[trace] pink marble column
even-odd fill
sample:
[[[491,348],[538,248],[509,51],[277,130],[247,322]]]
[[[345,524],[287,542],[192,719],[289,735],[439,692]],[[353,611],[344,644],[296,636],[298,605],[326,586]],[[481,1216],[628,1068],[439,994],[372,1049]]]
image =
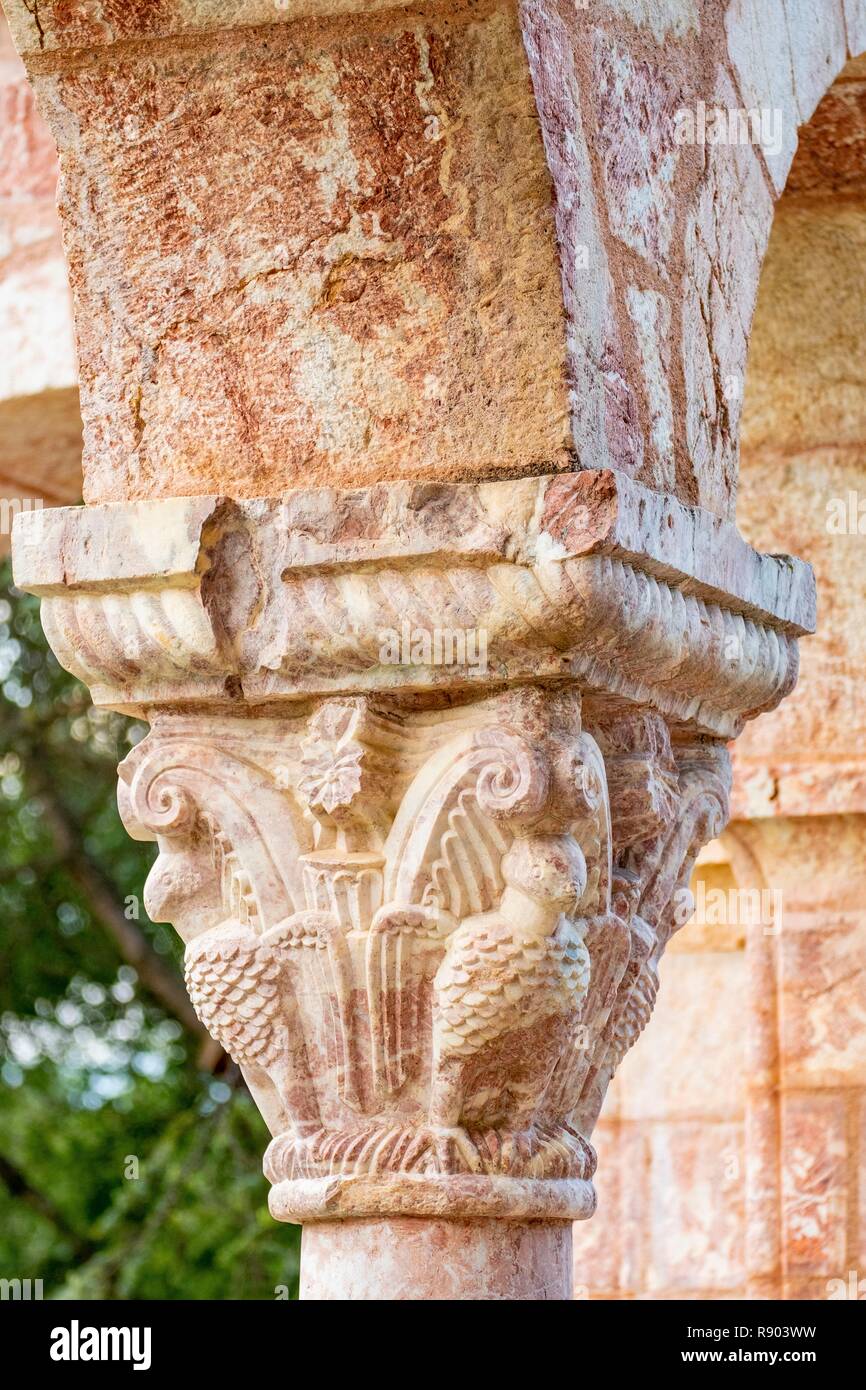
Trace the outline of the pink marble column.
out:
[[[302,1245],[301,1299],[311,1300],[422,1300],[426,1301],[461,1300],[569,1300],[572,1296],[572,1228],[570,1223],[508,1223],[496,1220],[471,1222],[400,1218],[384,1220],[316,1223],[305,1228]]]

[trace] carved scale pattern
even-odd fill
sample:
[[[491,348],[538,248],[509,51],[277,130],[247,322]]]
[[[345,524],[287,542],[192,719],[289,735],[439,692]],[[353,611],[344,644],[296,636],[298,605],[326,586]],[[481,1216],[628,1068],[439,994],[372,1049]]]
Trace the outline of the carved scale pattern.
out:
[[[440,1046],[454,1056],[470,1057],[504,1033],[530,1027],[541,1020],[559,1014],[573,1014],[580,1006],[589,986],[590,958],[581,934],[566,917],[554,934],[537,941],[525,941],[515,931],[478,926],[459,929],[437,977],[437,1000],[440,1012]]]
[[[205,1027],[235,1061],[242,1065],[271,1066],[278,1062],[283,1041],[281,990],[284,963],[280,957],[256,947],[247,950],[236,938],[222,943],[210,933],[187,951],[185,963],[186,985],[197,1013]]]

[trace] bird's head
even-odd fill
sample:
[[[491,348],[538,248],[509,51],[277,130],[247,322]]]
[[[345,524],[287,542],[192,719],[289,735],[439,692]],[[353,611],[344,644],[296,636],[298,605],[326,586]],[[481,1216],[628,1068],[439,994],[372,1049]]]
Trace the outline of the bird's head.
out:
[[[555,922],[562,913],[571,914],[575,912],[587,886],[587,865],[581,849],[571,835],[518,838],[502,860],[502,871],[506,886],[506,897],[524,899],[525,908],[531,904],[542,917]]]

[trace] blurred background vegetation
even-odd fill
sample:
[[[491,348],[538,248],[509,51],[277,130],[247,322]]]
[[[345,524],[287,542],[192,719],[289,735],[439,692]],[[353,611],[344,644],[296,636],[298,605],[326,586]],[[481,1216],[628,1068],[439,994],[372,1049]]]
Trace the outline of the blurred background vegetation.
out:
[[[269,1136],[236,1068],[203,1033],[188,1002],[181,978],[181,944],[170,928],[150,923],[143,905],[143,885],[157,847],[130,841],[120,822],[115,803],[116,764],[145,732],[143,724],[92,708],[87,690],[59,667],[41,633],[38,601],[12,589],[8,561],[0,573],[0,1278],[43,1279],[44,1298],[127,1299],[268,1299],[297,1296],[299,1230],[270,1219],[260,1161]]]

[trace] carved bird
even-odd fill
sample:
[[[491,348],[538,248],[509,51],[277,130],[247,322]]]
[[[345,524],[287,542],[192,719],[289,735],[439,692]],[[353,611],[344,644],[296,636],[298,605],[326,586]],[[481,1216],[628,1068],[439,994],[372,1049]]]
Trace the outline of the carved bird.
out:
[[[501,863],[506,888],[498,909],[465,920],[452,936],[434,983],[434,1053],[430,1121],[440,1138],[440,1161],[447,1166],[458,1161],[477,1171],[482,1162],[469,1132],[503,1131],[529,1134],[557,1061],[571,1042],[589,982],[589,956],[583,939],[585,924],[574,916],[587,881],[585,860],[579,846],[568,835],[518,839]]]
[[[356,1103],[350,1020],[350,990],[344,940],[336,922],[328,914],[305,912],[293,916],[261,935],[236,921],[230,921],[193,939],[186,949],[185,980],[193,1005],[204,1026],[239,1066],[262,1070],[275,1088],[295,1134],[313,1133],[322,1127],[307,1055],[296,991],[301,985],[301,957],[323,977],[316,993],[334,1012],[332,1035],[337,1039],[336,1065],[345,1102]]]

